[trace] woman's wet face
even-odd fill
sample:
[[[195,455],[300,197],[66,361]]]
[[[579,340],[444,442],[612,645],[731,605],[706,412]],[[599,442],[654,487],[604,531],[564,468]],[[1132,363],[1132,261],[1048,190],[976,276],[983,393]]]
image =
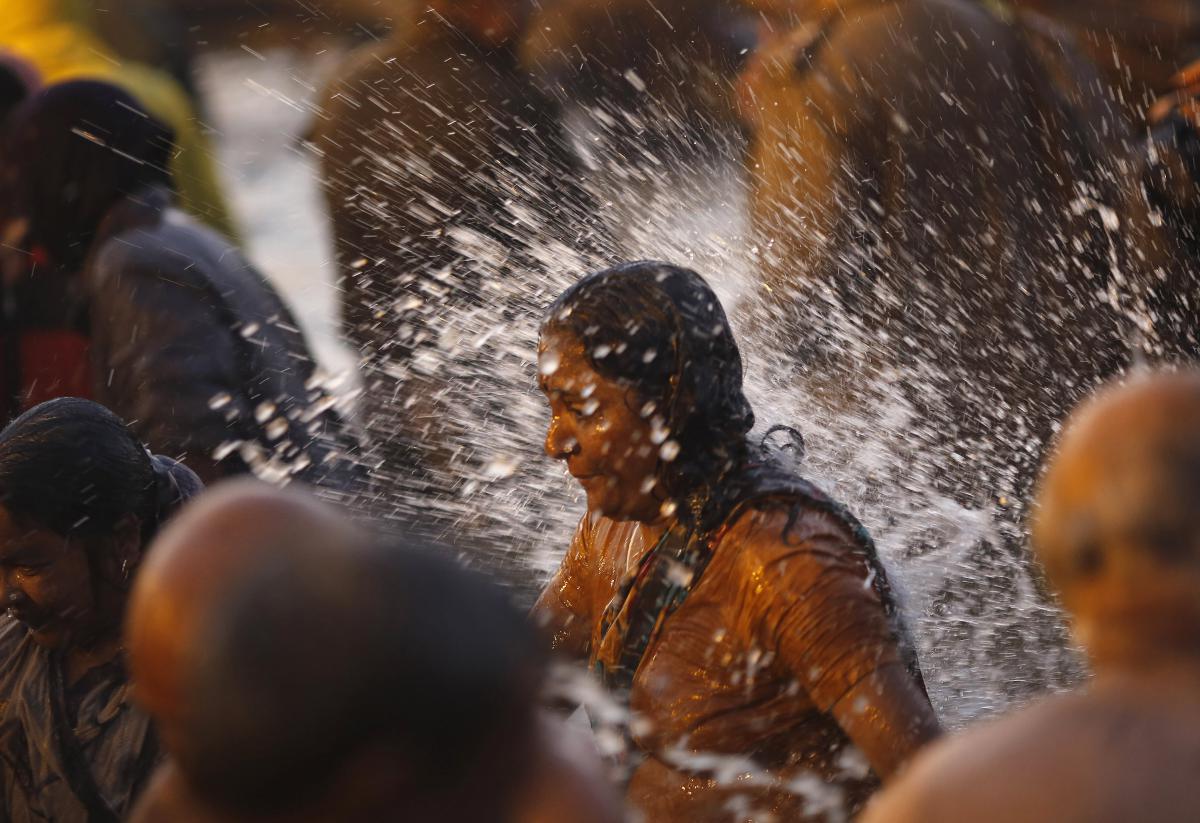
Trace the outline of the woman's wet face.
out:
[[[614,519],[653,522],[659,519],[665,495],[657,485],[661,434],[656,435],[652,414],[633,389],[601,375],[592,367],[582,342],[565,332],[550,331],[543,335],[539,349],[539,382],[550,404],[551,420],[544,447],[550,457],[566,461],[569,472],[585,488],[589,509]]]
[[[96,622],[96,605],[90,567],[84,543],[64,537],[48,529],[18,522],[6,508],[0,506],[0,596],[5,610],[28,628],[39,645],[52,649],[62,649],[82,639]]]

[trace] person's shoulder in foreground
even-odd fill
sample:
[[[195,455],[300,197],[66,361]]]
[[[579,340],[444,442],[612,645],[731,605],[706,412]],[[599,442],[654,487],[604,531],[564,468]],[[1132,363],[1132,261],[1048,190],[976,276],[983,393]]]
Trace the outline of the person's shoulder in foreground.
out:
[[[1124,820],[1172,823],[1200,819],[1196,780],[1200,754],[1200,600],[1200,489],[1195,470],[1200,464],[1200,372],[1186,371],[1138,378],[1105,391],[1072,416],[1040,485],[1033,523],[1033,546],[1072,620],[1073,631],[1092,662],[1097,678],[1086,690],[1051,698],[928,750],[868,811],[866,823],[1029,821],[1033,823],[1117,823]]]

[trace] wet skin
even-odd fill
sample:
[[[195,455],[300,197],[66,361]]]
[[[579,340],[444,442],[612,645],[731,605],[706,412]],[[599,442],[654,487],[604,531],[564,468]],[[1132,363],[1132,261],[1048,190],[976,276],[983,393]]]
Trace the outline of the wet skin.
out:
[[[65,537],[49,529],[19,521],[5,508],[0,506],[0,601],[13,618],[28,627],[35,642],[49,650],[67,652],[68,680],[73,681],[95,665],[110,659],[116,652],[124,595],[119,582],[137,562],[137,518],[127,518],[109,538]],[[95,570],[88,556],[108,558],[100,564],[107,568]],[[106,552],[105,541],[113,541],[120,549]],[[120,568],[119,556],[126,556],[124,574]]]
[[[551,458],[562,461],[587,494],[588,509],[618,521],[637,521],[649,524],[663,520],[662,507],[667,496],[657,484],[660,445],[654,444],[653,414],[643,416],[648,404],[631,388],[598,374],[589,362],[582,342],[568,334],[552,331],[543,336],[539,348],[539,383],[550,404],[551,418],[544,449]]]

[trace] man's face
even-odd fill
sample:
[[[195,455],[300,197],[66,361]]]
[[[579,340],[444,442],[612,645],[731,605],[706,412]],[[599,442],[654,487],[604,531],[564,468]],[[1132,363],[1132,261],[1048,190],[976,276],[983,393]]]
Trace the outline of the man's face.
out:
[[[589,510],[617,520],[655,521],[660,518],[664,492],[656,487],[660,451],[663,432],[656,434],[654,424],[633,390],[598,374],[591,366],[581,342],[571,336],[550,331],[542,340],[539,350],[540,384],[550,404],[551,420],[545,443],[547,455],[566,462],[569,471],[586,490]]]
[[[96,605],[90,567],[84,544],[62,536],[50,530],[16,522],[8,510],[0,506],[0,597],[7,612],[29,629],[36,643],[46,648],[58,650],[86,640],[96,624]]]

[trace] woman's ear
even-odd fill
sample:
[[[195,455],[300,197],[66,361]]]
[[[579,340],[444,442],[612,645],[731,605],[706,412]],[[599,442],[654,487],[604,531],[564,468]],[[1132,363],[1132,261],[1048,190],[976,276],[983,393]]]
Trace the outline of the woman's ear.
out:
[[[133,576],[141,561],[143,553],[142,537],[143,525],[141,519],[135,514],[127,513],[118,520],[109,539],[109,551],[103,552],[100,567],[105,580],[119,589],[129,589]]]

